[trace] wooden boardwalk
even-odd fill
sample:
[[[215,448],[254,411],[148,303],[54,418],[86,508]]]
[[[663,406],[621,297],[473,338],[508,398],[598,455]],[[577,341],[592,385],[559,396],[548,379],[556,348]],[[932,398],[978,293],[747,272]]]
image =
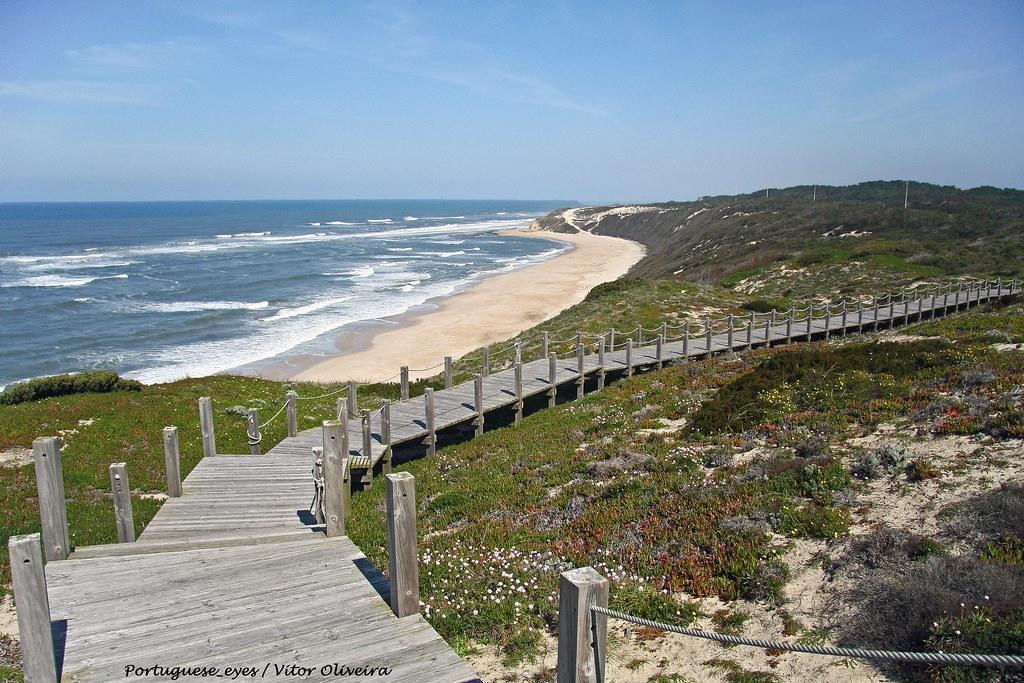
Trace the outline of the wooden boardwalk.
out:
[[[47,563],[45,580],[61,681],[172,680],[172,675],[143,675],[124,667],[180,666],[257,667],[261,680],[372,680],[431,682],[474,681],[477,676],[419,615],[396,619],[386,601],[388,583],[346,537],[328,538],[310,515],[312,448],[324,445],[319,427],[286,439],[262,456],[219,455],[202,459],[183,482],[183,496],[167,500],[136,542],[78,548],[67,560]],[[434,392],[434,431],[470,424],[496,410],[522,411],[522,401],[569,384],[596,386],[600,374],[609,379],[662,364],[757,346],[895,326],[1016,293],[1013,289],[988,287],[860,310],[793,321],[769,319],[746,330],[720,331],[659,344],[651,342],[634,347],[607,349],[602,359],[595,353],[577,357],[555,359],[553,379],[549,359],[538,359],[521,365],[521,393],[511,368],[483,377],[482,405],[477,406],[473,381]],[[390,405],[390,442],[374,424],[369,455],[363,452],[360,421],[349,420],[350,456],[364,468],[378,463],[387,448],[428,438],[425,397],[419,396]],[[391,667],[390,675],[342,676],[336,668],[320,674],[320,666]],[[315,668],[312,675],[296,679],[274,669],[291,664]],[[204,680],[186,675],[177,680]]]
[[[513,369],[508,369],[483,377],[482,410],[477,413],[474,382],[470,381],[434,392],[435,432],[460,425],[467,426],[492,411],[514,409],[521,400],[550,392],[568,384],[578,385],[582,377],[588,391],[597,387],[597,375],[603,374],[612,378],[683,360],[697,359],[713,354],[786,343],[891,328],[943,315],[987,301],[1019,293],[1019,288],[1009,284],[987,288],[927,295],[875,306],[862,305],[857,311],[846,307],[826,315],[788,321],[779,316],[773,324],[768,313],[757,315],[748,340],[747,328],[714,331],[709,340],[706,334],[692,335],[685,341],[667,341],[662,344],[660,360],[656,341],[652,339],[627,351],[624,339],[605,352],[603,366],[597,353],[584,354],[582,376],[579,370],[579,360],[575,355],[557,358],[553,383],[548,359],[542,358],[522,363],[522,394],[517,396]],[[349,445],[354,469],[365,468],[369,462],[377,467],[388,446],[425,441],[429,435],[426,423],[426,398],[420,395],[390,405],[390,443],[383,437],[378,410],[371,422],[370,460],[362,445],[362,425],[359,419],[348,419]],[[287,439],[271,452],[281,451],[308,457],[309,448],[320,443],[320,428],[314,428]],[[745,324],[751,319],[737,318],[735,322]]]

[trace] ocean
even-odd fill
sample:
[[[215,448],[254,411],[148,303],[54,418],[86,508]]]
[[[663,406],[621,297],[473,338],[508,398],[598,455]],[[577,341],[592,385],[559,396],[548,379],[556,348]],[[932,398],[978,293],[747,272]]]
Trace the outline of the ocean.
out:
[[[329,355],[346,326],[403,313],[433,297],[451,295],[485,275],[520,268],[556,256],[566,245],[543,240],[496,234],[499,230],[522,227],[560,204],[534,201],[342,200],[334,201],[259,201],[0,204],[0,384],[57,373],[109,369],[150,384],[212,374],[284,355]]]

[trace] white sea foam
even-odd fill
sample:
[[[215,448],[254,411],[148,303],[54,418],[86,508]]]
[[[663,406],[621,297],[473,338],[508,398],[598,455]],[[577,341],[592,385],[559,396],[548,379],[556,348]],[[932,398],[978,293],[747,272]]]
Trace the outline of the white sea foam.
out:
[[[329,221],[325,223],[325,225],[334,226],[351,226],[356,225],[356,223],[341,221]],[[321,223],[315,223],[310,225],[319,227]]]
[[[414,216],[406,216],[402,219],[405,221],[414,221],[418,220],[418,217]]]
[[[350,300],[353,296],[349,296],[335,297],[322,299],[305,305],[291,308],[284,308],[278,311],[273,315],[265,318],[259,319],[263,322],[272,322],[301,316],[321,310],[333,307]]]
[[[396,252],[404,252],[413,251],[413,247],[391,247],[386,249],[387,251]]]
[[[469,279],[439,282],[433,285],[416,288],[414,292],[391,290],[393,295],[388,297],[375,296],[343,306],[338,305],[349,298],[325,300],[294,309],[284,309],[268,320],[274,320],[272,325],[259,325],[250,329],[243,337],[166,348],[159,351],[137,354],[132,359],[134,365],[144,365],[143,369],[127,372],[125,376],[149,383],[168,382],[187,376],[203,376],[225,371],[246,363],[256,362],[277,356],[346,325],[363,320],[397,315],[431,298],[449,295],[467,284]]]
[[[393,222],[389,217],[384,219],[368,219],[367,222],[373,224],[389,224]]]
[[[526,221],[518,219],[504,219],[408,227],[398,227],[386,230],[342,233],[332,232],[318,232],[289,235],[234,236],[230,239],[213,238],[128,247],[70,255],[19,255],[0,257],[0,263],[8,263],[16,265],[47,263],[94,259],[130,259],[138,257],[177,254],[204,254],[225,250],[264,248],[272,246],[371,238],[375,240],[393,238],[405,240],[411,238],[429,236],[447,237],[453,235],[468,235],[526,226]],[[381,223],[392,219],[373,219]]]
[[[128,274],[117,274],[119,275],[91,277],[71,277],[59,275],[44,275],[29,277],[24,279],[2,284],[0,287],[8,288],[27,287],[81,287],[100,280],[127,279]]]
[[[253,238],[267,236],[273,234],[269,231],[262,231],[260,232],[245,232],[229,234],[218,234],[215,236],[219,239],[240,238]]]
[[[459,240],[431,240],[430,242],[434,244],[453,245],[458,245],[465,242],[464,238]]]
[[[371,266],[363,266],[346,271],[346,274],[352,277],[359,278],[369,277],[376,272],[375,268]]]
[[[442,258],[449,258],[454,256],[467,254],[462,249],[457,251],[445,252],[440,252],[426,251],[420,252],[421,255],[430,256],[436,256]]]
[[[173,313],[178,312],[195,312],[219,310],[259,310],[270,307],[269,301],[253,302],[218,301],[181,301],[183,302],[155,303],[147,303],[136,306],[137,309],[153,312]]]

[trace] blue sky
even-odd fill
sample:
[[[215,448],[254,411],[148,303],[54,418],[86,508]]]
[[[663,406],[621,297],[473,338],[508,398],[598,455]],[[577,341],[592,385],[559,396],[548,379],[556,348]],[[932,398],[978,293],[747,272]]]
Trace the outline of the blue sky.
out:
[[[910,178],[950,184],[1024,187],[1024,9],[1023,2],[754,3],[704,2],[657,3],[539,2],[424,3],[292,2],[266,3],[0,0],[0,201],[48,200],[410,197],[575,199],[586,202],[684,199],[802,183],[843,184],[878,178]]]

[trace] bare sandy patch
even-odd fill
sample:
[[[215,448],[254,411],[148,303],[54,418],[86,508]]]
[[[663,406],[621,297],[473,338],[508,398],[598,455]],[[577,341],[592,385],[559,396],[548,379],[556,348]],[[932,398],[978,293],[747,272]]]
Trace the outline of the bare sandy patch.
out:
[[[33,463],[33,457],[31,449],[19,447],[13,447],[6,450],[0,451],[0,466],[11,467],[19,467]]]

